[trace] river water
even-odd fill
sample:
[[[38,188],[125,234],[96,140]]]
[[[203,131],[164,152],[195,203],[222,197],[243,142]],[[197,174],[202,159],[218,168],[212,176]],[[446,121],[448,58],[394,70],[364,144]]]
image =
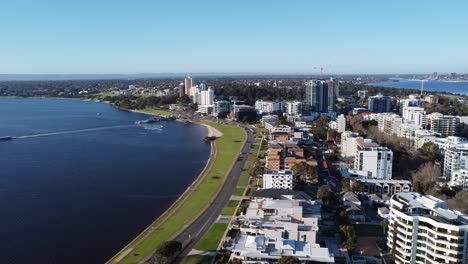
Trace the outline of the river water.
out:
[[[89,263],[102,263],[106,261],[144,229],[177,199],[195,179],[205,166],[210,153],[210,145],[203,140],[207,128],[175,122],[164,122],[146,125],[135,125],[135,121],[148,119],[147,115],[122,111],[107,104],[86,101],[51,99],[25,99],[3,98],[0,102],[0,136],[14,136],[14,140],[0,141],[0,263]]]

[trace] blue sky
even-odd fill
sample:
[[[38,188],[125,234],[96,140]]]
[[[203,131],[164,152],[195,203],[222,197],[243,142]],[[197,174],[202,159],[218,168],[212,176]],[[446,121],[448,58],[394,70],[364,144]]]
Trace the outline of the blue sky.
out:
[[[337,1],[329,0],[279,1],[255,0],[209,1],[105,0],[63,0],[59,1],[33,0],[0,0],[0,73],[96,73],[231,72],[318,73],[314,67],[324,65],[329,73],[391,73],[468,72],[468,0],[441,1],[379,1],[349,0]]]

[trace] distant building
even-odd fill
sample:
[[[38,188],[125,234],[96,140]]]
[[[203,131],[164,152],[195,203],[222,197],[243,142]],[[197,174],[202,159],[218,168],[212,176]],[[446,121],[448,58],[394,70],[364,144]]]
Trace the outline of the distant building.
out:
[[[367,194],[374,194],[381,195],[385,194],[390,196],[396,193],[403,192],[411,192],[413,188],[411,182],[406,180],[390,180],[368,179],[358,179],[356,180],[362,183],[362,187],[361,191]]]
[[[437,104],[438,102],[438,96],[434,95],[427,95],[424,97],[424,101],[430,104]]]
[[[419,107],[423,108],[424,106],[424,102],[421,97],[420,95],[414,94],[413,95],[409,95],[409,97],[405,99],[401,99],[400,102],[400,113],[402,113],[402,110],[407,107]]]
[[[257,114],[254,107],[247,105],[233,105],[231,114],[232,118],[238,121],[252,121],[257,119]]]
[[[266,128],[270,130],[272,129],[279,124],[279,119],[278,115],[266,115],[262,116],[262,117],[260,121],[265,127]]]
[[[292,102],[287,102],[286,105],[286,113],[289,115],[293,115],[295,116],[303,114],[305,111],[306,106],[305,105],[303,102],[294,101]]]
[[[375,113],[379,113],[390,112],[391,110],[391,106],[392,98],[389,96],[384,96],[381,94],[377,94],[379,95],[369,97],[368,100],[368,110]]]
[[[427,119],[425,110],[421,107],[415,106],[405,106],[407,107],[403,107],[402,112],[403,121],[406,123],[412,123],[417,125],[421,127],[425,127],[427,123]]]
[[[444,137],[450,136],[454,136],[456,131],[456,129],[457,125],[458,127],[459,121],[458,117],[450,115],[445,115],[438,113],[433,113],[428,115],[427,116],[427,121],[430,125],[430,130],[431,130],[440,134]]]
[[[295,181],[294,176],[294,172],[290,170],[278,170],[274,171],[270,170],[266,170],[264,174],[263,175],[263,188],[266,189],[287,189],[292,190],[294,187],[294,183]]]
[[[185,87],[185,94],[189,95],[187,96],[192,96],[191,91],[191,89],[193,85],[193,78],[192,80],[191,76],[187,76],[184,81]]]
[[[258,114],[265,114],[278,113],[282,111],[282,106],[280,102],[266,101],[261,100],[257,100],[255,103],[255,110],[256,110]]]
[[[356,142],[357,146],[354,164],[354,169],[360,171],[367,171],[368,178],[383,179],[392,179],[392,172],[393,152],[389,149],[387,147],[383,147],[373,142],[369,139],[357,139]]]
[[[354,109],[353,107],[352,114],[355,115],[362,114],[370,111],[366,108],[360,107],[355,107]]]
[[[341,133],[345,132],[346,128],[346,119],[344,115],[342,114],[338,116],[335,121],[330,122],[330,128],[335,130],[339,133]]]
[[[364,139],[357,133],[349,131],[345,131],[341,136],[341,155],[346,158],[355,157],[357,147],[356,140],[360,139]]]
[[[366,90],[358,90],[357,92],[357,96],[361,98],[366,98],[367,96],[368,91]]]
[[[389,135],[397,135],[399,131],[399,128],[402,123],[402,118],[399,116],[395,114],[396,115],[385,115],[383,118],[382,126],[379,125],[382,129],[383,132]]]
[[[311,112],[324,113],[334,112],[335,107],[336,95],[335,83],[331,79],[331,81],[310,80],[306,82],[306,104]]]
[[[213,116],[218,117],[225,117],[230,114],[231,108],[231,103],[228,101],[223,100],[219,101],[215,101],[213,104]]]
[[[468,169],[460,169],[452,171],[449,185],[453,187],[460,187],[464,189],[467,189],[468,187]]]
[[[214,101],[214,90],[211,88],[207,89],[209,90],[201,90],[201,100],[200,104],[203,105],[213,105]]]
[[[456,144],[450,144],[444,152],[444,157],[443,176],[448,179],[452,178],[451,177],[453,172],[462,169],[468,169],[468,142]]]

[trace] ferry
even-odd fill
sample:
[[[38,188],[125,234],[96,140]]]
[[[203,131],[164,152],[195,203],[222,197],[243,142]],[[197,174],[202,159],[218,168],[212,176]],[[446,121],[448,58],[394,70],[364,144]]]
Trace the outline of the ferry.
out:
[[[1,138],[0,136],[0,141],[5,141],[14,139],[10,136],[2,136]]]

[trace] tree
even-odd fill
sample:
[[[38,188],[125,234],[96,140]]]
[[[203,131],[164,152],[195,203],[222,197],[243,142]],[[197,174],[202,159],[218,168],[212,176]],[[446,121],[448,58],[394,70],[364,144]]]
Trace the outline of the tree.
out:
[[[295,257],[289,256],[284,256],[279,259],[278,264],[299,264],[301,263],[299,259]]]
[[[431,189],[435,186],[435,182],[440,178],[441,174],[440,170],[434,163],[428,162],[421,166],[420,167],[417,172],[413,174],[412,178],[413,182],[413,187],[415,191],[421,193],[421,194],[425,194]]]
[[[151,258],[147,263],[150,264],[166,264],[171,263],[174,258],[176,257],[178,252],[182,251],[182,245],[180,242],[176,241],[166,241],[157,249]]]
[[[460,211],[461,212],[465,214],[468,214],[468,191],[460,191],[452,198],[447,201],[449,208]]]
[[[177,103],[180,104],[189,104],[191,101],[190,97],[188,95],[184,94],[183,96],[177,98]]]
[[[343,241],[343,247],[349,251],[351,251],[355,249],[356,245],[355,241],[356,239],[354,228],[350,225],[343,225],[341,226],[340,227],[340,233]]]
[[[298,177],[300,181],[305,182],[309,181],[310,180],[315,179],[317,178],[317,174],[316,167],[314,167],[310,165],[305,162],[302,162],[295,164],[292,168],[296,177]]]
[[[315,137],[319,139],[326,139],[328,131],[328,127],[329,119],[327,116],[320,116],[320,117],[311,123],[311,126],[310,131],[314,136]]]
[[[333,192],[325,185],[324,185],[320,187],[317,192],[317,196],[323,203],[326,207],[330,207],[337,204],[336,198],[337,198],[334,192]]]
[[[389,220],[387,219],[385,219],[381,221],[380,224],[382,226],[383,232],[384,234],[382,235],[386,236],[388,230]]]
[[[260,160],[257,159],[254,164],[255,165],[251,167],[249,171],[250,176],[254,177],[258,177],[256,176],[263,174],[264,171],[263,166],[260,161]]]
[[[427,157],[430,161],[434,162],[440,158],[440,152],[438,146],[432,142],[426,142],[420,149],[421,154]]]

